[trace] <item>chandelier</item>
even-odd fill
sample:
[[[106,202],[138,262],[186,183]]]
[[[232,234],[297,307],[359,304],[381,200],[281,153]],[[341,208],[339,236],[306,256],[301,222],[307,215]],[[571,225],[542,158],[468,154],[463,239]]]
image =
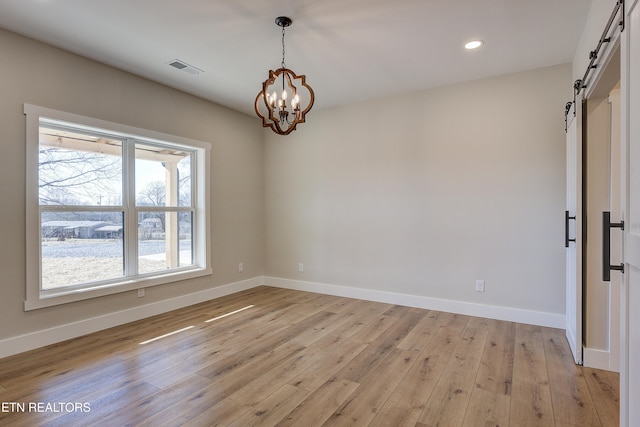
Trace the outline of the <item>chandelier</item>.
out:
[[[285,66],[285,28],[291,25],[292,19],[282,16],[275,19],[275,23],[282,28],[282,57],[281,68],[269,71],[269,78],[262,83],[262,89],[258,94],[255,101],[255,112],[262,120],[263,127],[270,127],[276,134],[287,135],[293,131],[299,123],[304,123],[306,113],[312,108],[314,101],[314,93],[312,89],[307,83],[304,75],[297,75]]]

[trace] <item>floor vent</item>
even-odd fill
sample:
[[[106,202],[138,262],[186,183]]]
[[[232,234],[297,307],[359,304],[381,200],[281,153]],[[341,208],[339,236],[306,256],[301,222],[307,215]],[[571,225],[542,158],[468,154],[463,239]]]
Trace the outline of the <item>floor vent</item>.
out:
[[[168,62],[167,63],[168,65],[177,69],[185,72],[192,75],[197,75],[203,72],[205,72],[204,71],[188,64],[183,61],[176,59]]]

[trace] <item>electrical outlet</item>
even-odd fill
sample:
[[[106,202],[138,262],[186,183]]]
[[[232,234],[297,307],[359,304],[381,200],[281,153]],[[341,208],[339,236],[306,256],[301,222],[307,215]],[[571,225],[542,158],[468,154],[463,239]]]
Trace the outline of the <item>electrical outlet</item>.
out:
[[[145,295],[145,290],[144,288],[140,288],[137,290],[137,294],[138,298],[144,297]]]
[[[475,289],[476,287],[476,292],[485,292],[485,281],[483,280],[476,280],[476,284]]]
[[[240,262],[242,263],[239,263],[238,268],[238,272],[241,273],[244,271],[244,263]]]
[[[299,263],[298,267],[298,271],[300,272],[304,272],[304,265],[303,263]]]

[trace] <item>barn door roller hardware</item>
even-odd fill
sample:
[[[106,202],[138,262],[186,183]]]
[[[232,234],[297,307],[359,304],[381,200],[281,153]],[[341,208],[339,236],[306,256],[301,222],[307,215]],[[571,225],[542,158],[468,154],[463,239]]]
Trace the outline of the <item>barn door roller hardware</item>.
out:
[[[619,12],[621,17],[618,23],[621,33],[625,28],[625,0],[617,0],[615,6],[595,49],[589,52],[589,63],[582,79],[576,80],[574,84],[574,98],[573,103],[575,103],[575,96],[580,93],[583,89],[587,88],[587,81],[591,72],[598,67],[597,66],[596,61],[603,45],[611,42],[611,38],[609,34]],[[565,107],[565,120],[570,110],[570,108]]]

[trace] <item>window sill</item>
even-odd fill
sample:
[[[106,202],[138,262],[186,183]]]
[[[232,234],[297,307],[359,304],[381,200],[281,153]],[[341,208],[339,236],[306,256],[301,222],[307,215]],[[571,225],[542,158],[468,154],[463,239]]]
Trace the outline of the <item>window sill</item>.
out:
[[[191,279],[213,274],[211,268],[204,269],[200,268],[174,271],[165,274],[148,277],[127,278],[121,281],[88,288],[41,291],[37,297],[38,298],[28,299],[24,302],[24,310],[28,311],[85,300],[129,291]]]

